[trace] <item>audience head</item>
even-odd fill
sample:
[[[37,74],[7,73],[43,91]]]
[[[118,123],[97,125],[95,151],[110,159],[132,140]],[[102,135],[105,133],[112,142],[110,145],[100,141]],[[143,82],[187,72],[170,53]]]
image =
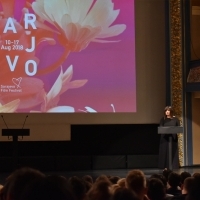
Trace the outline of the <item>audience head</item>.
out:
[[[192,177],[190,180],[189,185],[190,183],[188,190],[188,194],[186,200],[199,200],[200,198],[200,178],[198,177]]]
[[[160,180],[161,180],[161,181],[165,187],[166,189],[167,187],[167,181],[165,177],[161,174],[154,174],[149,177],[151,178],[156,178]]]
[[[122,178],[118,180],[117,183],[120,187],[125,187],[126,178]]]
[[[0,184],[0,191],[3,187],[4,186]]]
[[[161,200],[165,198],[166,193],[166,189],[164,185],[160,179],[156,178],[150,178],[147,182],[147,195],[150,200]]]
[[[117,181],[121,178],[118,176],[111,176],[109,179],[112,184],[117,184]]]
[[[73,194],[76,198],[78,200],[79,200],[83,199],[86,195],[87,190],[86,187],[85,181],[80,178],[79,178],[75,176],[71,177],[68,181],[69,187]]]
[[[135,192],[127,188],[117,188],[114,193],[113,198],[113,200],[139,200]]]
[[[184,171],[184,173],[183,171],[180,175],[180,183],[183,184],[185,179],[192,176],[191,175],[189,172]]]
[[[113,193],[119,188],[121,187],[117,184],[112,184],[112,191]]]
[[[164,169],[162,173],[168,183],[168,180],[169,174],[173,172],[172,170],[168,169]]]
[[[131,190],[135,192],[139,197],[141,200],[146,193],[146,178],[144,174],[141,170],[133,170],[131,171],[127,174],[126,181],[126,187]]]
[[[95,181],[95,182],[102,181],[107,181],[111,183],[109,180],[109,177],[105,175],[101,175],[97,177]]]
[[[88,182],[92,184],[93,184],[93,180],[92,176],[88,175],[86,175],[82,177],[83,180]]]
[[[98,180],[97,182],[96,180],[92,187],[88,192],[87,194],[88,200],[111,200],[112,196],[112,183],[111,185],[110,181],[106,180]]]
[[[30,194],[31,194],[38,190],[38,188],[42,181],[44,180],[45,176],[44,174],[37,170],[29,168],[22,168],[15,171],[8,177],[4,186],[1,190],[1,199],[6,199],[4,200],[11,199],[20,200],[24,200],[30,196]]]
[[[182,190],[182,194],[188,194],[189,190],[190,192],[190,187],[191,187],[193,183],[194,177],[188,177],[184,180]]]
[[[73,194],[69,188],[68,185],[67,179],[62,176],[54,175],[49,175],[51,176],[46,176],[44,180],[42,182],[38,191],[38,195],[37,193],[32,194],[30,200],[43,200],[47,199],[50,200],[75,200]],[[29,200],[30,199],[23,199],[25,200]]]
[[[199,177],[200,179],[200,173],[196,172],[191,176],[197,178]]]
[[[181,179],[180,174],[176,173],[177,172],[174,172],[170,173],[168,178],[168,182],[170,186],[170,187],[175,188],[176,188],[180,185],[180,181]]]

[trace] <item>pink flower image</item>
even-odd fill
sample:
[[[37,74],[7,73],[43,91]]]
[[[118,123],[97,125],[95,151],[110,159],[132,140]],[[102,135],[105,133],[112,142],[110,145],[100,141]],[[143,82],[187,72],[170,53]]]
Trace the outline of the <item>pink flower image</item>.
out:
[[[114,10],[114,5],[111,0],[100,0],[96,1],[92,0],[87,0],[83,1],[79,0],[67,0],[69,1],[61,0],[58,4],[57,0],[37,0],[32,3],[32,7],[35,13],[43,20],[48,22],[54,26],[58,30],[60,34],[58,36],[59,43],[65,47],[65,52],[63,57],[59,60],[59,64],[50,66],[48,69],[40,70],[40,73],[49,72],[53,70],[61,64],[65,58],[66,59],[69,54],[69,52],[73,51],[78,52],[84,49],[88,46],[90,42],[112,42],[104,39],[118,35],[122,33],[125,29],[126,25],[122,24],[118,25],[111,25],[115,20],[119,14],[119,10]]]
[[[0,62],[1,66],[0,75],[0,105],[6,105],[12,102],[17,103],[12,112],[64,112],[68,113],[81,112],[87,113],[92,112],[96,113],[101,112],[136,112],[135,47],[134,20],[134,0],[88,0],[0,0]]]
[[[57,107],[57,105],[60,99],[60,95],[67,91],[69,89],[77,88],[81,87],[87,83],[87,80],[77,80],[71,81],[73,73],[73,67],[72,64],[63,74],[63,72],[61,67],[61,71],[57,79],[52,87],[49,92],[45,95],[44,99],[44,103],[42,105],[41,111],[44,112],[51,112],[49,111],[55,112],[59,112],[59,111],[61,108],[61,107]],[[66,112],[72,112],[68,110],[72,108],[68,106],[62,106],[62,109],[63,110]]]

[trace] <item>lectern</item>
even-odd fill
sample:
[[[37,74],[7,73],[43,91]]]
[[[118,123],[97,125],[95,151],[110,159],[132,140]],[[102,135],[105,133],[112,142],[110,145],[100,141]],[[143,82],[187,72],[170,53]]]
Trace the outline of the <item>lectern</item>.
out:
[[[172,134],[183,133],[183,127],[179,126],[162,126],[158,127],[158,134],[169,134],[168,148],[168,157],[169,169],[172,169],[172,135],[169,135]]]
[[[2,129],[2,136],[9,136],[7,137],[11,136],[12,137],[13,149],[13,167],[14,169],[17,168],[18,162],[18,136],[29,136],[30,134],[30,129]]]

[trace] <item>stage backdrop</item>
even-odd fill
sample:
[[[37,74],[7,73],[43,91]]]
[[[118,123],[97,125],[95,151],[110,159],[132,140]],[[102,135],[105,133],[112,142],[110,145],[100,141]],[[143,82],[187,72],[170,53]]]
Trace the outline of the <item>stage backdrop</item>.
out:
[[[42,140],[41,135],[47,135],[52,132],[48,124],[58,127],[61,137],[51,133],[50,140],[58,140],[67,139],[65,135],[66,125],[70,130],[70,124],[134,124],[157,123],[162,115],[165,104],[165,65],[166,61],[165,54],[165,0],[152,0],[148,1],[142,0],[126,0],[122,2],[118,0],[88,0],[82,1],[78,0],[58,1],[49,0],[39,1],[31,1],[17,0],[15,1],[0,1],[2,14],[1,21],[1,48],[0,60],[1,64],[0,77],[0,110],[2,114],[1,127],[6,128],[4,121],[10,124],[9,128],[16,127],[20,128],[26,118],[25,129],[34,126],[37,131],[30,132],[36,140]],[[42,124],[48,128],[41,132]],[[11,112],[14,114],[6,114]]]

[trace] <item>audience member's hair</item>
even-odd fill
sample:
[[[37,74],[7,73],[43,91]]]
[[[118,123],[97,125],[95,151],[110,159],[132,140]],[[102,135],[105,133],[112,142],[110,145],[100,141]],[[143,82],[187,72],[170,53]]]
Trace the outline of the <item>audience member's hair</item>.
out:
[[[161,180],[157,178],[150,178],[147,182],[147,195],[150,200],[161,200],[165,198],[166,192],[165,187]]]
[[[142,193],[146,187],[146,179],[144,173],[140,170],[134,170],[130,171],[127,175],[126,180],[126,186],[127,188],[132,190],[138,194],[138,195]]]
[[[162,173],[168,183],[168,178],[170,174],[170,173],[174,172],[172,170],[168,169],[164,169]]]
[[[68,183],[69,183],[69,187],[76,199],[79,200],[83,199],[85,196],[87,191],[85,181],[80,178],[76,177],[77,176],[72,176],[74,177],[69,178]]]
[[[168,181],[169,185],[173,188],[177,188],[180,184],[180,178],[181,180],[180,175],[181,174],[175,173],[177,172],[173,172],[169,174]]]
[[[125,186],[126,178],[122,178],[118,180],[117,183],[120,187],[125,187],[126,185]]]
[[[87,194],[88,200],[110,200],[112,197],[111,189],[111,185],[110,181],[106,180],[99,180],[95,182],[92,187],[88,192],[88,196]]]
[[[52,200],[74,200],[72,193],[69,190],[67,186],[67,182],[66,178],[59,176],[52,175],[50,176],[45,176],[44,174],[37,170],[29,168],[23,168],[18,170],[17,170],[10,175],[6,181],[4,188],[2,190],[0,199],[3,199],[8,200],[6,199],[15,200],[43,200],[47,199]]]
[[[92,184],[93,184],[93,180],[92,176],[88,175],[84,175],[82,178],[83,180],[88,182]]]
[[[184,171],[184,173],[183,171],[180,175],[180,183],[183,184],[185,179],[192,176],[191,175],[189,172]]]
[[[42,181],[45,177],[45,175],[39,171],[34,169],[28,168],[22,168],[15,171],[8,177],[4,186],[1,190],[0,199],[7,199],[24,200],[28,197],[27,196],[35,191],[37,191],[38,187]]]
[[[154,174],[149,177],[151,178],[156,178],[160,180],[161,180],[161,181],[165,187],[166,189],[167,187],[167,181],[165,177],[161,174]]]
[[[109,180],[109,177],[105,175],[101,175],[97,177],[95,181],[95,182],[102,181],[107,181],[111,183]]]
[[[191,176],[196,178],[199,177],[200,179],[200,173],[196,172]]]
[[[86,192],[87,193],[92,187],[94,185],[89,182],[82,180],[85,182]]]
[[[112,184],[117,184],[117,181],[121,178],[118,176],[111,176],[109,179]]]
[[[190,189],[193,183],[194,177],[188,177],[184,180],[182,192],[184,194],[188,194],[188,192],[192,189]]]
[[[3,187],[4,186],[0,184],[0,191]]]
[[[75,199],[67,184],[67,179],[61,176],[55,175],[49,175],[51,176],[47,176],[43,181],[38,191],[38,194],[34,193],[31,196],[30,200],[46,200],[44,199],[53,200],[75,200]],[[25,199],[23,200],[29,200],[27,199],[29,198]]]
[[[116,189],[113,196],[113,200],[139,200],[135,192],[127,188],[119,188],[117,189]]]
[[[112,184],[112,192],[114,192],[119,188],[121,187],[117,184]]]
[[[198,177],[192,177],[194,178],[190,180],[190,184],[188,190],[188,194],[186,198],[186,200],[199,200],[200,198],[200,178]]]

